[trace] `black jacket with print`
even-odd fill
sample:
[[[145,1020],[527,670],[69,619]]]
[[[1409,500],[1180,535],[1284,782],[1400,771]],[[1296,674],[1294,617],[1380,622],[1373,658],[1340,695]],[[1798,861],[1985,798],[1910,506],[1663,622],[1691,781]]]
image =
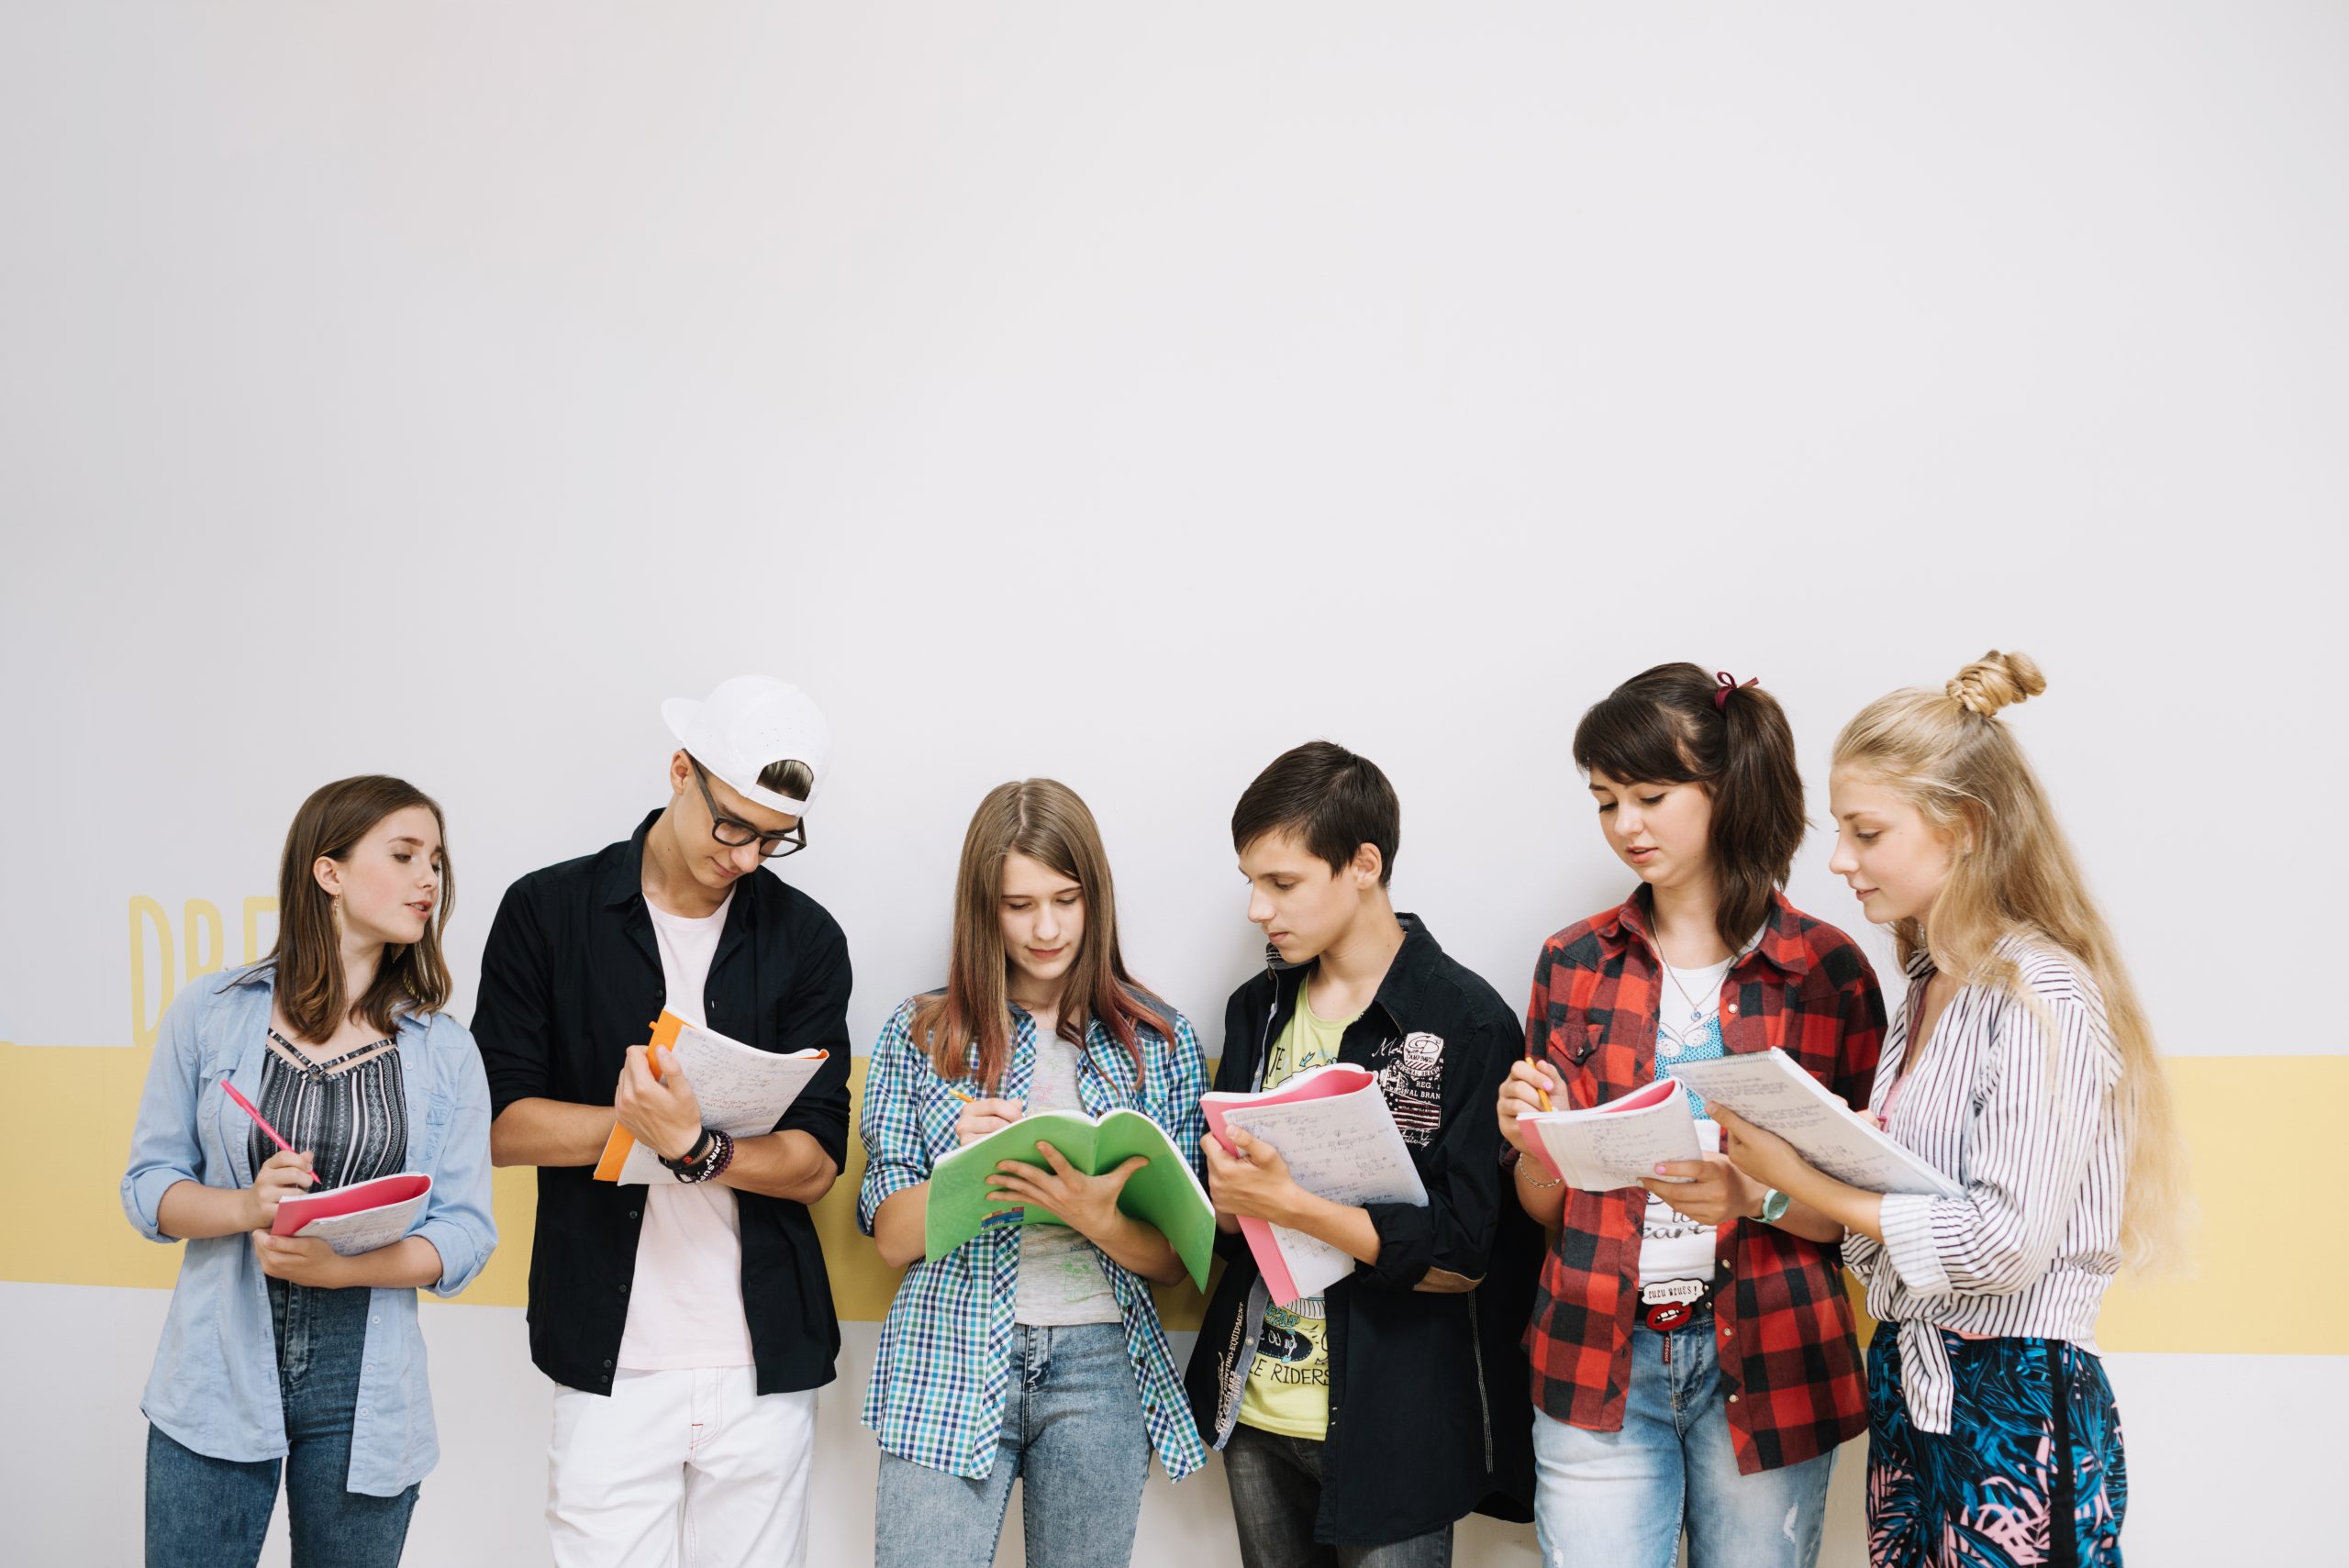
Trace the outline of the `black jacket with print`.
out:
[[[1479,1510],[1519,1521],[1531,1518],[1532,1465],[1528,1378],[1520,1345],[1543,1240],[1506,1188],[1495,1109],[1498,1087],[1522,1047],[1522,1024],[1490,985],[1446,955],[1415,916],[1400,916],[1406,937],[1371,1006],[1344,1030],[1338,1058],[1375,1071],[1431,1198],[1428,1205],[1366,1205],[1380,1239],[1380,1255],[1326,1292],[1331,1385],[1316,1539],[1364,1546],[1408,1540]],[[1219,1450],[1230,1435],[1259,1336],[1266,1293],[1244,1240],[1219,1236],[1224,1264],[1185,1377],[1200,1433]],[[1308,969],[1270,969],[1241,986],[1229,1000],[1217,1091],[1260,1090],[1267,1051],[1293,1015]]]

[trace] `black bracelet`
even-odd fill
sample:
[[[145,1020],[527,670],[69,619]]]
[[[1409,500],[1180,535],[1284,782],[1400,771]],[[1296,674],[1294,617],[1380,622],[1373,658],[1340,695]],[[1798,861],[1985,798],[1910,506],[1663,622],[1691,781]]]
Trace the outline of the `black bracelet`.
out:
[[[707,1159],[717,1134],[705,1127],[696,1140],[684,1156],[678,1159],[657,1155],[662,1164],[684,1182],[696,1179],[686,1173]]]

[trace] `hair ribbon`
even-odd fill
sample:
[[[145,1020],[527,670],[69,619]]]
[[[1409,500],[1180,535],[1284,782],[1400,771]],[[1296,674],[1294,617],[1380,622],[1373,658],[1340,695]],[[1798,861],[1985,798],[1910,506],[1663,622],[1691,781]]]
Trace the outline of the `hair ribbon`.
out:
[[[1758,677],[1750,678],[1742,683],[1738,683],[1728,671],[1717,671],[1717,688],[1712,695],[1712,699],[1717,711],[1725,711],[1726,701],[1731,693],[1735,690],[1753,687],[1758,684]]]

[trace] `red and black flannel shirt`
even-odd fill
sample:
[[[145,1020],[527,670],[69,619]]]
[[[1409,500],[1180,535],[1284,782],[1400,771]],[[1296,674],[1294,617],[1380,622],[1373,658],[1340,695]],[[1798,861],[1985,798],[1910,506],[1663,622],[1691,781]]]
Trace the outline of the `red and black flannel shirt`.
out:
[[[1789,1466],[1831,1451],[1866,1427],[1863,1373],[1837,1246],[1809,1241],[1754,1219],[1718,1228],[1715,1328],[1720,1379],[1741,1473]],[[1561,1229],[1545,1262],[1526,1339],[1535,1407],[1559,1421],[1594,1430],[1620,1430],[1625,1412],[1645,1189],[1633,1187],[1602,1194],[1568,1189]],[[1850,1105],[1867,1106],[1886,1023],[1883,1001],[1869,962],[1849,937],[1775,896],[1761,939],[1735,960],[1724,980],[1721,1030],[1728,1053],[1783,1049]],[[1548,940],[1537,963],[1528,1019],[1528,1052],[1542,1051],[1564,1080],[1573,1107],[1588,1108],[1629,1094],[1655,1078],[1654,1040],[1661,972],[1650,934],[1650,895],[1643,887],[1620,907],[1573,926]]]

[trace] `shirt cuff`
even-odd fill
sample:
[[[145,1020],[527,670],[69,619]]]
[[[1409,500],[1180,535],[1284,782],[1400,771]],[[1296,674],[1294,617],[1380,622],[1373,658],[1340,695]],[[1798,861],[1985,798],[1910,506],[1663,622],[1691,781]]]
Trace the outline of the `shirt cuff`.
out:
[[[428,1220],[409,1234],[430,1243],[441,1260],[441,1276],[425,1287],[437,1296],[449,1297],[460,1294],[478,1276],[494,1245],[494,1240],[486,1240],[462,1220],[444,1215]]]
[[[1375,1262],[1359,1266],[1364,1279],[1393,1289],[1411,1289],[1426,1275],[1433,1261],[1435,1238],[1431,1208],[1426,1205],[1373,1203],[1363,1206],[1380,1240],[1380,1252]]]
[[[1909,1290],[1920,1296],[1944,1296],[1956,1294],[1939,1256],[1934,1232],[1933,1207],[1940,1200],[1927,1194],[1889,1194],[1882,1196],[1879,1218],[1886,1250],[1898,1274]]]
[[[124,1209],[132,1225],[149,1240],[173,1245],[180,1239],[163,1234],[160,1229],[160,1205],[162,1195],[180,1182],[195,1180],[188,1173],[150,1168],[126,1178],[121,1188]]]
[[[858,1228],[866,1235],[872,1235],[877,1210],[885,1200],[897,1193],[920,1184],[928,1178],[907,1164],[868,1165],[859,1189],[857,1210]]]

